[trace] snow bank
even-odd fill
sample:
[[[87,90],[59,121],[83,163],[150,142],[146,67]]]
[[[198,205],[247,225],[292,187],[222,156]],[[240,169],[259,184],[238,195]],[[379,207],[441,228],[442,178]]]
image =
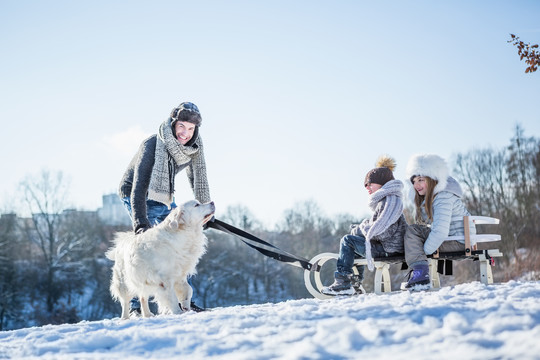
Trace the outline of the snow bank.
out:
[[[442,288],[438,291],[414,293],[400,292],[382,295],[367,295],[326,300],[304,299],[280,303],[220,308],[205,312],[122,321],[118,319],[22,329],[0,333],[0,358],[87,359],[135,359],[139,358],[234,359],[384,359],[437,358],[482,359],[505,358],[538,359],[540,351],[540,282],[518,282],[512,281],[504,284],[486,285],[477,282]]]

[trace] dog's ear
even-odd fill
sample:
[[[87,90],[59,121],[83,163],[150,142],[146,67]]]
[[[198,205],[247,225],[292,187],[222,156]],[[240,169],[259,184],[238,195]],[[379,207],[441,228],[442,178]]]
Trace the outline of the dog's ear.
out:
[[[169,227],[173,229],[183,229],[184,227],[185,222],[183,217],[184,215],[184,211],[177,208],[176,211],[177,212],[174,216],[170,223],[169,222]]]

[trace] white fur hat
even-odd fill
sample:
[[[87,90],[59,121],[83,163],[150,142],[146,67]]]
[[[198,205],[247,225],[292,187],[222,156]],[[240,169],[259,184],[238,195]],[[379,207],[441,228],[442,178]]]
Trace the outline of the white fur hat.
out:
[[[410,158],[406,168],[406,176],[412,181],[415,176],[426,176],[438,181],[438,183],[434,190],[434,194],[446,188],[448,175],[448,168],[444,159],[437,155],[433,154],[417,154]]]

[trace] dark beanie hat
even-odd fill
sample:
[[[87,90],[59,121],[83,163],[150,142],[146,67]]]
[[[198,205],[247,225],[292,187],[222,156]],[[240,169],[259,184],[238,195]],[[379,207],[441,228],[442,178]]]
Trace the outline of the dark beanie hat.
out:
[[[186,121],[195,124],[196,126],[200,126],[202,122],[202,118],[198,107],[194,104],[190,102],[182,102],[179,106],[174,108],[171,113],[170,117],[171,117],[172,121],[171,123],[173,128],[176,121]]]
[[[378,184],[382,186],[386,184],[389,181],[394,180],[393,171],[396,165],[395,160],[389,156],[383,155],[377,160],[376,167],[368,172],[365,178],[364,185],[365,186],[372,183]]]

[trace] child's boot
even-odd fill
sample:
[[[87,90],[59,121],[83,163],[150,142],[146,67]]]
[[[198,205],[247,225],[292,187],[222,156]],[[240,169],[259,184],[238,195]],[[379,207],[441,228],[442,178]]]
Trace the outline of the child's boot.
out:
[[[352,285],[351,279],[351,275],[344,275],[337,272],[335,274],[335,280],[330,286],[321,288],[321,293],[328,295],[353,295],[357,292]]]
[[[405,286],[405,290],[425,290],[429,288],[430,283],[429,270],[429,266],[426,264],[418,264],[413,266],[411,271],[409,274],[409,279]]]
[[[355,290],[355,293],[358,294],[365,294],[366,292],[362,285],[362,278],[358,275],[353,275],[351,278],[351,282],[352,286]]]

